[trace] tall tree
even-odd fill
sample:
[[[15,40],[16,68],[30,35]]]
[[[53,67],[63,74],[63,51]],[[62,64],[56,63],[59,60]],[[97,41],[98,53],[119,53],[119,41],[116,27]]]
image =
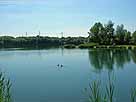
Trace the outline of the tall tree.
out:
[[[89,33],[88,31],[89,35],[90,39],[91,37],[91,41],[98,43],[100,43],[102,39],[103,35],[104,28],[102,24],[99,22],[97,23],[95,23],[91,28]]]
[[[114,23],[112,21],[108,21],[108,22],[105,26],[105,30],[106,36],[105,35],[106,38],[106,42],[105,40],[106,44],[112,44],[113,43],[114,29]]]
[[[133,44],[136,44],[136,31],[134,32],[133,32],[132,36],[132,40]]]
[[[131,32],[130,32],[126,30],[123,31],[125,31],[125,35],[124,40],[125,44],[130,44],[131,38]]]
[[[118,25],[116,29],[116,34],[117,38],[116,39],[118,42],[118,44],[123,44],[124,42],[125,34],[124,25],[122,24],[120,25]]]

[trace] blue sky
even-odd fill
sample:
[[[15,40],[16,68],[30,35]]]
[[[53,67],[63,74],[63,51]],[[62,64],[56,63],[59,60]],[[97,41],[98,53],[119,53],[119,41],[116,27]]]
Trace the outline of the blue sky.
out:
[[[1,35],[5,35],[20,36],[25,35],[25,32],[28,32],[28,35],[37,35],[38,31],[40,31],[42,36],[43,35],[56,36],[60,36],[59,32],[64,32],[65,37],[66,36],[85,36],[89,35],[87,33],[89,29],[94,23],[99,21],[103,23],[107,23],[108,20],[112,20],[115,24],[124,24],[127,29],[131,31],[132,31],[136,30],[136,12],[135,14],[136,6],[136,1],[134,0],[0,0],[0,33]]]

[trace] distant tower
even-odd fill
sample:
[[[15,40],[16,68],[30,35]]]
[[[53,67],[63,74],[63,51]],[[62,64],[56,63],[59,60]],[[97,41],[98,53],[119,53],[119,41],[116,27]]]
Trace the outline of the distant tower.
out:
[[[41,34],[40,30],[38,35],[40,36]]]
[[[63,32],[61,32],[61,46],[63,46]]]
[[[37,37],[36,35],[36,48],[38,48],[39,44],[39,38],[41,33],[40,32],[39,30]]]
[[[26,38],[28,34],[26,31]]]
[[[63,39],[63,34],[65,33],[61,32],[61,36]]]

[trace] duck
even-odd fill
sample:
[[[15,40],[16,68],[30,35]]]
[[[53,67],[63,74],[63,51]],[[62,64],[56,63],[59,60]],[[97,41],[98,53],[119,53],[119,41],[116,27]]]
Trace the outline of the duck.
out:
[[[59,67],[59,63],[57,66]]]
[[[62,63],[61,66],[62,67],[63,67]]]

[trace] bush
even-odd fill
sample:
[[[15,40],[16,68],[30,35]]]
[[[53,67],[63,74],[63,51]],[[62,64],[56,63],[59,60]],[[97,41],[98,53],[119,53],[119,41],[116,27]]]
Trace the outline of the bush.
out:
[[[84,44],[81,44],[77,47],[82,48],[94,48],[92,47],[99,45],[96,43],[88,43]]]
[[[64,45],[64,48],[69,48],[67,49],[76,48],[76,46],[72,44],[67,44],[69,45]]]

